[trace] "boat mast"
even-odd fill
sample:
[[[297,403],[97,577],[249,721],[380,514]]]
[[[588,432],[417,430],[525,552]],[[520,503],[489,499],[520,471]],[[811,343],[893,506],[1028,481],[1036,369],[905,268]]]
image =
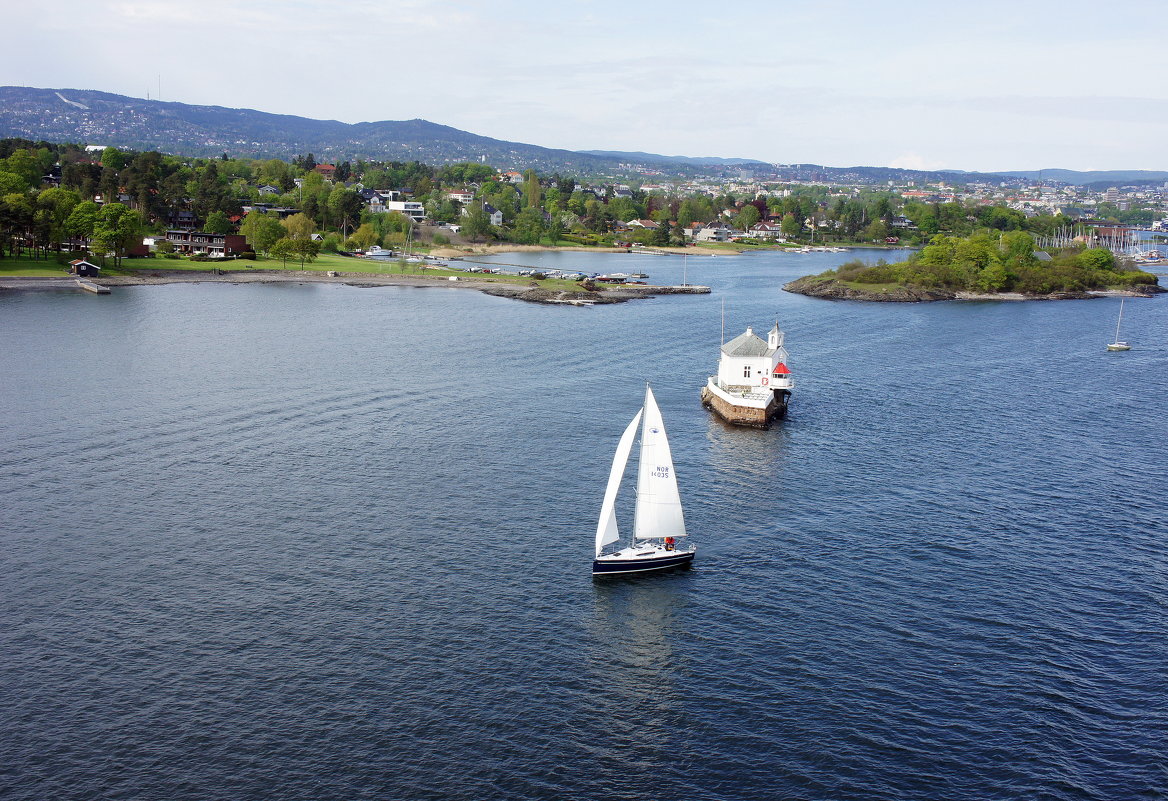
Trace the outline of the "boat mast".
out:
[[[630,547],[636,547],[637,518],[639,517],[641,509],[639,490],[640,479],[639,475],[644,457],[645,431],[648,424],[648,402],[650,389],[647,380],[643,405],[644,415],[641,421],[640,440],[638,448],[637,474],[639,478],[633,491],[636,496],[634,508],[634,518],[633,525],[630,531]]]
[[[1122,319],[1123,307],[1125,298],[1121,297],[1121,304],[1119,314],[1117,321],[1116,335],[1115,336],[1114,342],[1117,343],[1120,341],[1120,327]]]

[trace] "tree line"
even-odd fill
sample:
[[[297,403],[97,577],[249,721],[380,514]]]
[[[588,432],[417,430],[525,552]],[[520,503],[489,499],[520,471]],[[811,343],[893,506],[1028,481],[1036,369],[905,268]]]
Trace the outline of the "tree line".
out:
[[[25,249],[44,255],[63,246],[123,254],[134,238],[144,233],[160,234],[177,223],[179,213],[192,214],[198,228],[213,233],[240,232],[257,252],[311,259],[313,249],[338,250],[401,245],[416,234],[413,222],[400,214],[372,213],[358,188],[402,191],[423,204],[430,221],[462,225],[462,234],[472,242],[496,239],[528,244],[549,243],[611,244],[615,237],[655,245],[682,245],[683,230],[697,223],[724,222],[744,232],[762,221],[776,222],[788,240],[833,242],[882,241],[896,235],[903,243],[927,242],[936,235],[969,236],[981,228],[1001,232],[1051,233],[1071,222],[1061,215],[1028,216],[1000,205],[907,201],[891,191],[853,190],[845,194],[825,186],[786,186],[767,196],[661,191],[613,185],[582,186],[574,176],[527,171],[516,181],[485,164],[468,163],[434,166],[416,162],[348,160],[332,166],[333,178],[325,178],[311,152],[291,160],[238,158],[190,159],[149,151],[138,152],[108,148],[92,153],[76,145],[0,139],[0,256]],[[631,220],[653,220],[657,227],[616,231]],[[472,191],[474,200],[465,206],[449,197],[452,190]],[[486,208],[499,211],[503,225],[492,225]],[[261,210],[243,216],[244,205]],[[58,186],[45,186],[46,175]],[[265,214],[263,207],[283,209]]]

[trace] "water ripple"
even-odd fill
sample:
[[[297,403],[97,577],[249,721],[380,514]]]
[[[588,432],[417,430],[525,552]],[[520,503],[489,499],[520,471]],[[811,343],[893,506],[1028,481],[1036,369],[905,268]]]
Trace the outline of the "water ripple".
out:
[[[784,253],[689,262],[716,294],[581,310],[530,306],[462,291],[192,285],[131,289],[102,298],[0,296],[0,333],[4,338],[0,466],[0,649],[0,793],[11,799],[709,798],[714,799],[1156,798],[1163,791],[1168,529],[1160,498],[1167,475],[1153,424],[1166,412],[1168,314],[1159,300],[1129,304],[1143,346],[1121,356],[1098,352],[1114,314],[1109,301],[1075,304],[943,304],[888,307],[825,303],[782,293],[778,286],[813,263]],[[653,382],[670,434],[699,562],[685,573],[593,584],[586,573],[596,506],[615,442],[648,381]],[[767,432],[731,428],[708,416],[695,397],[715,359],[722,297],[733,329],[781,318],[800,381],[787,422]],[[91,337],[62,348],[43,340],[64,314]],[[643,258],[654,277],[680,279],[680,260]],[[554,254],[566,264],[590,254]]]

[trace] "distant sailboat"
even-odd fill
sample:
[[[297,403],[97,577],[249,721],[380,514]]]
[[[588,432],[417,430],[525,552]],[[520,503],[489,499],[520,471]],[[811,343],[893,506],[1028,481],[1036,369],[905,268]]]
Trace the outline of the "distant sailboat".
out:
[[[691,564],[696,552],[695,546],[679,547],[676,540],[686,536],[684,518],[671,453],[661,415],[651,389],[647,385],[644,406],[633,418],[620,439],[613,461],[596,531],[593,576],[656,571]],[[616,499],[639,424],[642,428],[637,474],[637,495],[633,534],[629,546],[605,554],[605,548],[620,540],[615,510]]]
[[[1114,341],[1106,346],[1109,351],[1126,351],[1132,349],[1128,342],[1120,340],[1120,328],[1122,320],[1124,300],[1121,296],[1121,303],[1118,317],[1115,337]]]

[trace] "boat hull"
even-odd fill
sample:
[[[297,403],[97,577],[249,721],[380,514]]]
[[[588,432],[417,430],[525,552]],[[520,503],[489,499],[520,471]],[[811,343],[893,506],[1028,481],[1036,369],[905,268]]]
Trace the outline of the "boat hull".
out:
[[[676,552],[666,552],[641,558],[634,557],[614,559],[594,559],[592,571],[593,576],[617,575],[667,570],[680,567],[687,567],[691,565],[695,556],[695,550]]]

